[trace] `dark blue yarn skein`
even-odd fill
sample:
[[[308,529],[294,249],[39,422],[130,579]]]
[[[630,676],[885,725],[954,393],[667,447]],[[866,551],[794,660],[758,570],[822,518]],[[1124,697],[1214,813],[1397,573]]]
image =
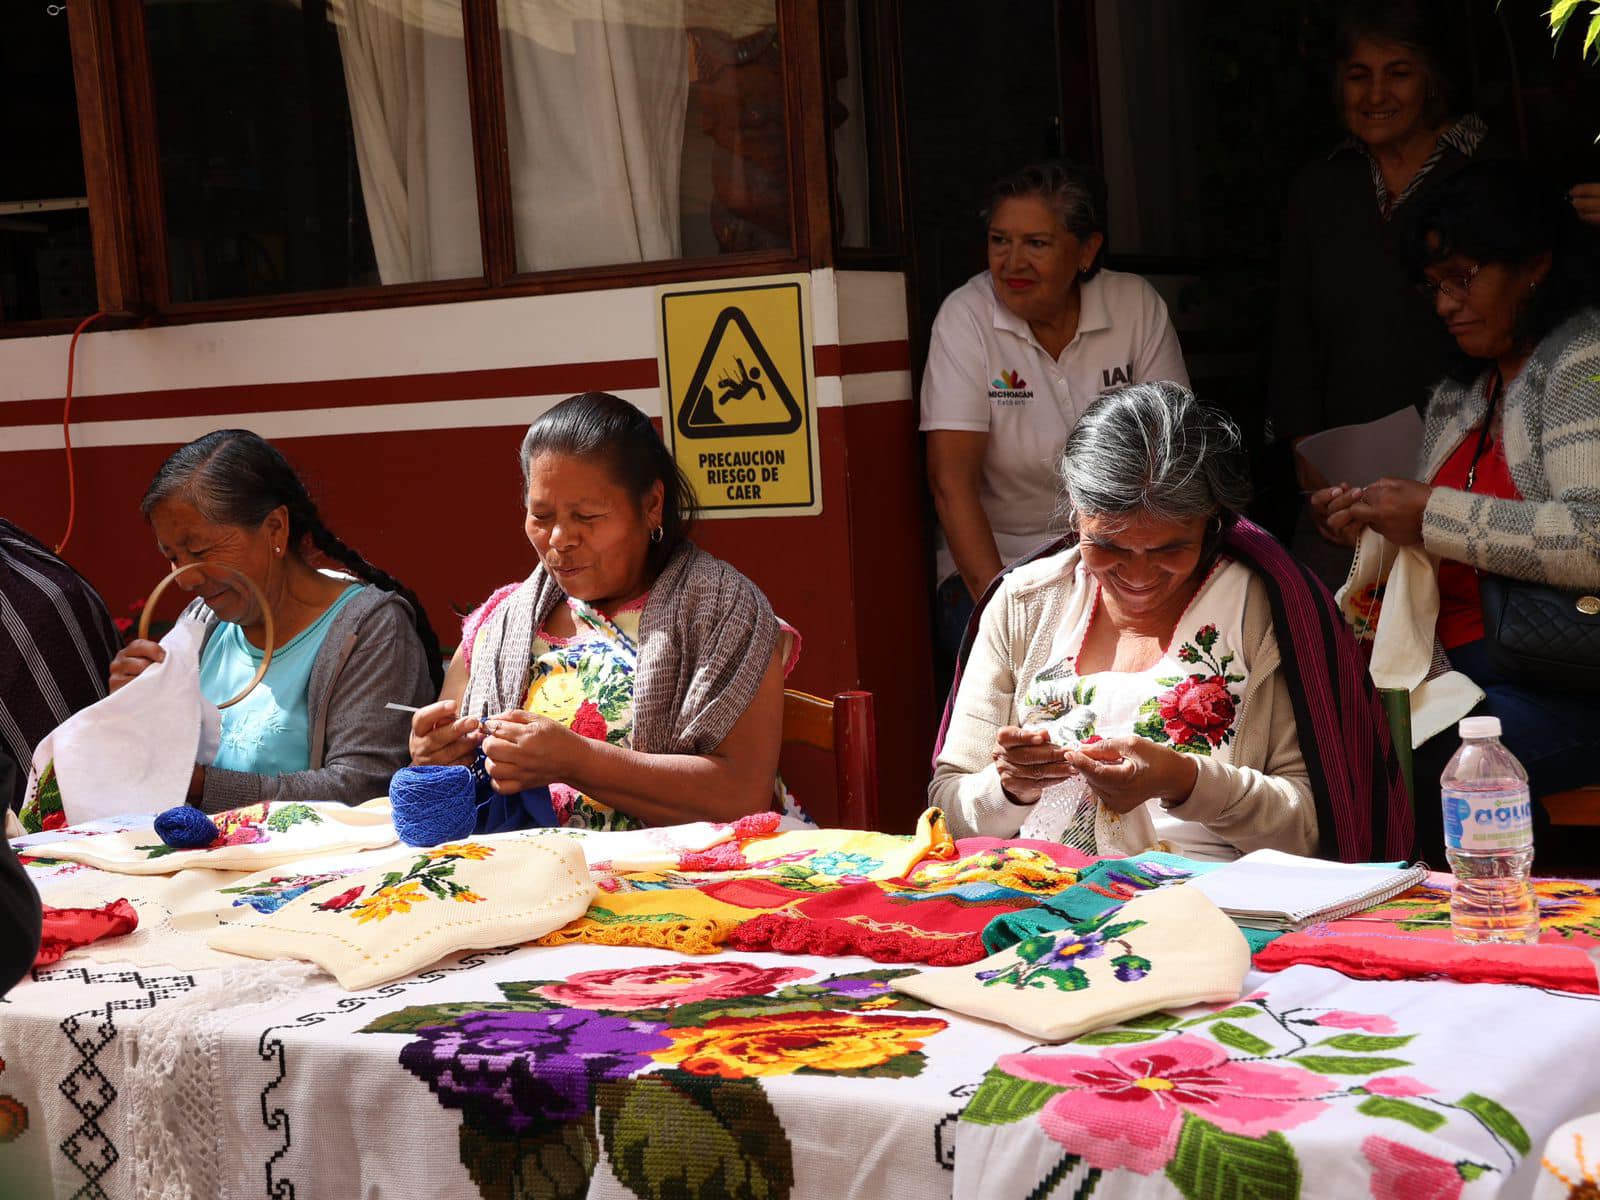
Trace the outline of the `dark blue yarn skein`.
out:
[[[389,792],[395,829],[404,843],[415,846],[431,846],[468,837],[474,832],[477,815],[476,787],[471,770],[465,765],[445,766],[408,766],[397,771],[390,782]]]
[[[220,835],[220,831],[212,820],[200,809],[187,805],[180,805],[161,812],[154,820],[154,830],[164,844],[175,849],[200,849],[210,846]]]

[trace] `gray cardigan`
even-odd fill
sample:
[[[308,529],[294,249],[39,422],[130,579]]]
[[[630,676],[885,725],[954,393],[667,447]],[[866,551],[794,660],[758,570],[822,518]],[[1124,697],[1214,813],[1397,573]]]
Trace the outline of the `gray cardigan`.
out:
[[[1540,341],[1529,361],[1504,392],[1503,440],[1508,467],[1523,499],[1505,500],[1443,487],[1434,488],[1423,515],[1423,541],[1430,553],[1511,578],[1569,588],[1590,588],[1600,585],[1600,310],[1588,309],[1574,315]],[[1418,477],[1425,482],[1433,477],[1456,447],[1483,422],[1487,407],[1486,374],[1467,385],[1448,379],[1436,387],[1428,409]]]
[[[421,706],[436,698],[422,645],[416,634],[411,606],[397,595],[368,584],[352,597],[334,618],[314,662],[306,692],[310,725],[309,770],[274,777],[207,767],[200,807],[210,813],[261,802],[334,801],[355,804],[385,794],[392,774],[409,762],[409,715],[383,708],[392,701]],[[198,602],[190,610],[208,624],[207,639],[216,628],[217,617]]]

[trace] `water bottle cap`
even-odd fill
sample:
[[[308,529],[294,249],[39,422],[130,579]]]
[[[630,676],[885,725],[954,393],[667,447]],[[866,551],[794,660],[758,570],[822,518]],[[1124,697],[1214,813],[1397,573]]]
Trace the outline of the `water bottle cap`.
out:
[[[1502,732],[1500,718],[1490,716],[1464,718],[1460,721],[1458,727],[1459,736],[1464,739],[1499,738]]]

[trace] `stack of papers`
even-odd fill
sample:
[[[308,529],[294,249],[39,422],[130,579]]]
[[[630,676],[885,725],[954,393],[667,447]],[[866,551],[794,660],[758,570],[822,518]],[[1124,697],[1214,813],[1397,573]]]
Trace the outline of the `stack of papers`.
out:
[[[1389,899],[1425,880],[1429,869],[1420,863],[1407,868],[1401,864],[1344,864],[1260,849],[1189,882],[1243,928],[1277,931],[1299,931],[1312,924],[1340,919]]]

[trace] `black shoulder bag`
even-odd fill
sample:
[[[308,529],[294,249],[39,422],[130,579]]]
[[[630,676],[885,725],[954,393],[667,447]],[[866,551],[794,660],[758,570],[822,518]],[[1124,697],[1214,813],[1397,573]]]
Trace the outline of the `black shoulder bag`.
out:
[[[1480,570],[1479,589],[1485,635],[1485,651],[1490,664],[1510,682],[1547,690],[1600,693],[1600,589],[1573,592]],[[1472,492],[1479,462],[1487,448],[1500,391],[1498,372],[1492,380],[1488,408],[1467,475],[1466,490]]]

